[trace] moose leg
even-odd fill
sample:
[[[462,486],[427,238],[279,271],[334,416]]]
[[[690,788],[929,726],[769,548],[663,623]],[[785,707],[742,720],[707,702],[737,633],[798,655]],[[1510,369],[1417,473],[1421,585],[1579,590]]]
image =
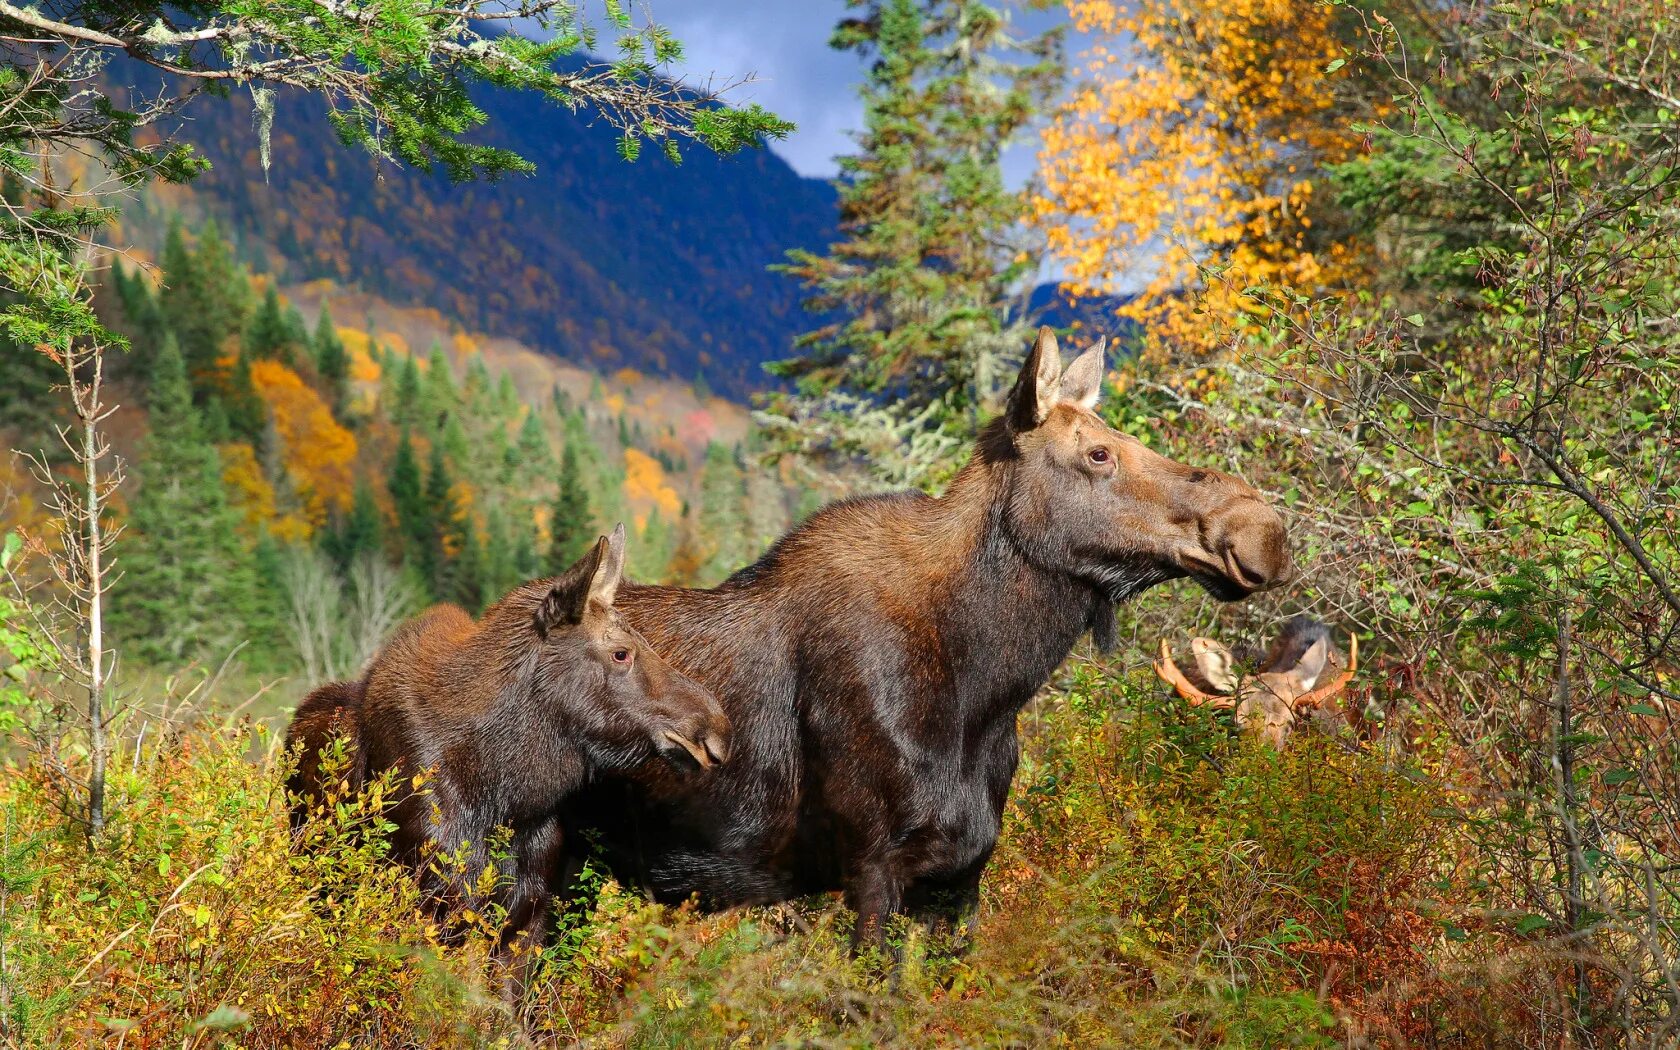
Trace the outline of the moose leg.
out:
[[[504,996],[511,1002],[519,1002],[529,990],[549,934],[553,901],[550,886],[555,871],[561,864],[561,828],[557,818],[550,818],[527,832],[520,834],[514,845],[515,869],[513,883],[508,893],[505,925],[498,940],[497,955],[505,970]]]
[[[857,914],[851,943],[853,954],[859,955],[872,948],[884,952],[888,949],[887,934],[891,918],[903,912],[903,884],[890,858],[871,858],[860,863],[846,882],[846,904]]]
[[[961,955],[969,947],[971,927],[978,910],[980,881],[991,854],[988,849],[987,854],[959,871],[948,875],[926,876],[914,880],[906,893],[906,909],[913,918],[927,926],[931,934],[947,942],[952,955]]]
[[[567,931],[582,925],[593,915],[598,900],[600,880],[585,882],[583,876],[589,857],[579,850],[566,850],[551,870],[549,888],[554,905],[549,908],[547,937],[551,940],[557,940]]]

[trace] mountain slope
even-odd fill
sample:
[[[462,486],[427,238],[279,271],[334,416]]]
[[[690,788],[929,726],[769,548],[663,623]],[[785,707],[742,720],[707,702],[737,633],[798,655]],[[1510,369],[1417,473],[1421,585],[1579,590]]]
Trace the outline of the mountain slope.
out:
[[[827,183],[801,177],[767,149],[721,159],[693,146],[677,167],[650,150],[635,164],[618,159],[611,130],[521,95],[484,91],[477,100],[491,117],[480,140],[515,150],[538,165],[535,176],[452,186],[443,177],[375,168],[363,153],[341,147],[314,103],[283,98],[276,110],[270,172],[261,170],[248,97],[195,108],[187,134],[214,166],[188,188],[165,187],[129,213],[131,236],[159,237],[165,213],[175,207],[214,215],[240,243],[244,258],[290,284],[322,277],[359,286],[397,305],[432,306],[467,330],[518,340],[534,348],[603,372],[627,366],[686,380],[702,375],[713,388],[739,397],[767,384],[759,364],[787,355],[794,335],[810,326],[794,281],[765,269],[792,247],[820,248],[834,238],[835,194]]]

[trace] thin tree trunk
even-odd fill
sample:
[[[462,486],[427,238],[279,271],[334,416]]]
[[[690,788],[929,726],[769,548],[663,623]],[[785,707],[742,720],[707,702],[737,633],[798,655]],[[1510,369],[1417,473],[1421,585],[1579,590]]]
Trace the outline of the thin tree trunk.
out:
[[[78,405],[83,429],[82,456],[84,465],[87,516],[85,537],[87,582],[88,711],[90,737],[89,822],[91,835],[98,836],[104,830],[107,750],[105,726],[105,652],[103,642],[103,600],[102,549],[98,463],[100,452],[97,434],[103,354],[95,354],[92,379],[86,403]]]
[[[1570,950],[1574,958],[1573,1014],[1577,1032],[1584,1030],[1586,1019],[1584,1015],[1590,1000],[1590,986],[1583,954],[1584,885],[1584,852],[1577,815],[1577,800],[1573,776],[1575,769],[1575,744],[1573,734],[1572,692],[1569,678],[1570,668],[1571,624],[1569,612],[1566,607],[1558,617],[1558,651],[1554,699],[1557,717],[1555,754],[1559,779],[1559,801],[1566,851],[1565,919]]]

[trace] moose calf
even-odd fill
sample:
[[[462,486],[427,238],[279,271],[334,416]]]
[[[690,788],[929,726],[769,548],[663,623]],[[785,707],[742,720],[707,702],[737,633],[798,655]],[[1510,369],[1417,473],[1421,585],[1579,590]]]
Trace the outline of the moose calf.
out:
[[[1239,678],[1231,651],[1213,639],[1193,638],[1192,650],[1200,677],[1212,691],[1190,680],[1174,663],[1168,643],[1163,639],[1155,671],[1192,705],[1232,710],[1239,726],[1262,737],[1275,747],[1281,747],[1300,721],[1308,720],[1333,733],[1346,729],[1347,722],[1335,702],[1357,669],[1357,636],[1350,635],[1350,651],[1344,668],[1321,686],[1319,681],[1340,656],[1334,649],[1329,629],[1322,622],[1299,615],[1287,623],[1252,677]]]
[[[515,590],[474,622],[459,606],[439,605],[401,626],[358,683],[329,683],[305,698],[288,733],[288,745],[300,748],[293,819],[298,824],[327,792],[319,751],[337,732],[349,734],[352,756],[347,786],[355,788],[385,770],[395,770],[397,794],[390,811],[395,854],[417,870],[426,899],[442,920],[455,908],[485,905],[469,885],[492,859],[489,841],[495,828],[508,828],[510,870],[502,870],[496,900],[507,912],[500,947],[543,943],[561,841],[557,805],[596,771],[629,768],[658,755],[687,768],[712,766],[728,757],[730,726],[714,696],[656,655],[614,607],[625,558],[622,524],[563,575]]]

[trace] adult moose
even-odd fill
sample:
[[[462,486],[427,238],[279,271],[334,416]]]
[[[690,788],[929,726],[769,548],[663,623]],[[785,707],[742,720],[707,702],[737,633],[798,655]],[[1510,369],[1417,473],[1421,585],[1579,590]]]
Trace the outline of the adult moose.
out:
[[[887,918],[904,911],[932,920],[961,918],[976,901],[981,874],[994,848],[1018,752],[1015,717],[1088,629],[1111,644],[1115,604],[1163,581],[1189,576],[1224,601],[1282,584],[1292,576],[1283,522],[1250,487],[1233,477],[1172,462],[1108,426],[1094,413],[1105,368],[1100,343],[1062,370],[1055,337],[1042,329],[1000,417],[984,430],[969,461],[940,499],[913,492],[849,500],[828,507],[782,538],[763,558],[712,590],[625,585],[617,605],[660,653],[719,697],[736,731],[732,761],[704,782],[680,781],[655,767],[632,779],[605,781],[573,796],[564,811],[567,828],[589,829],[610,872],[668,902],[696,896],[708,908],[761,903],[840,888],[857,915],[856,942],[879,943]]]

